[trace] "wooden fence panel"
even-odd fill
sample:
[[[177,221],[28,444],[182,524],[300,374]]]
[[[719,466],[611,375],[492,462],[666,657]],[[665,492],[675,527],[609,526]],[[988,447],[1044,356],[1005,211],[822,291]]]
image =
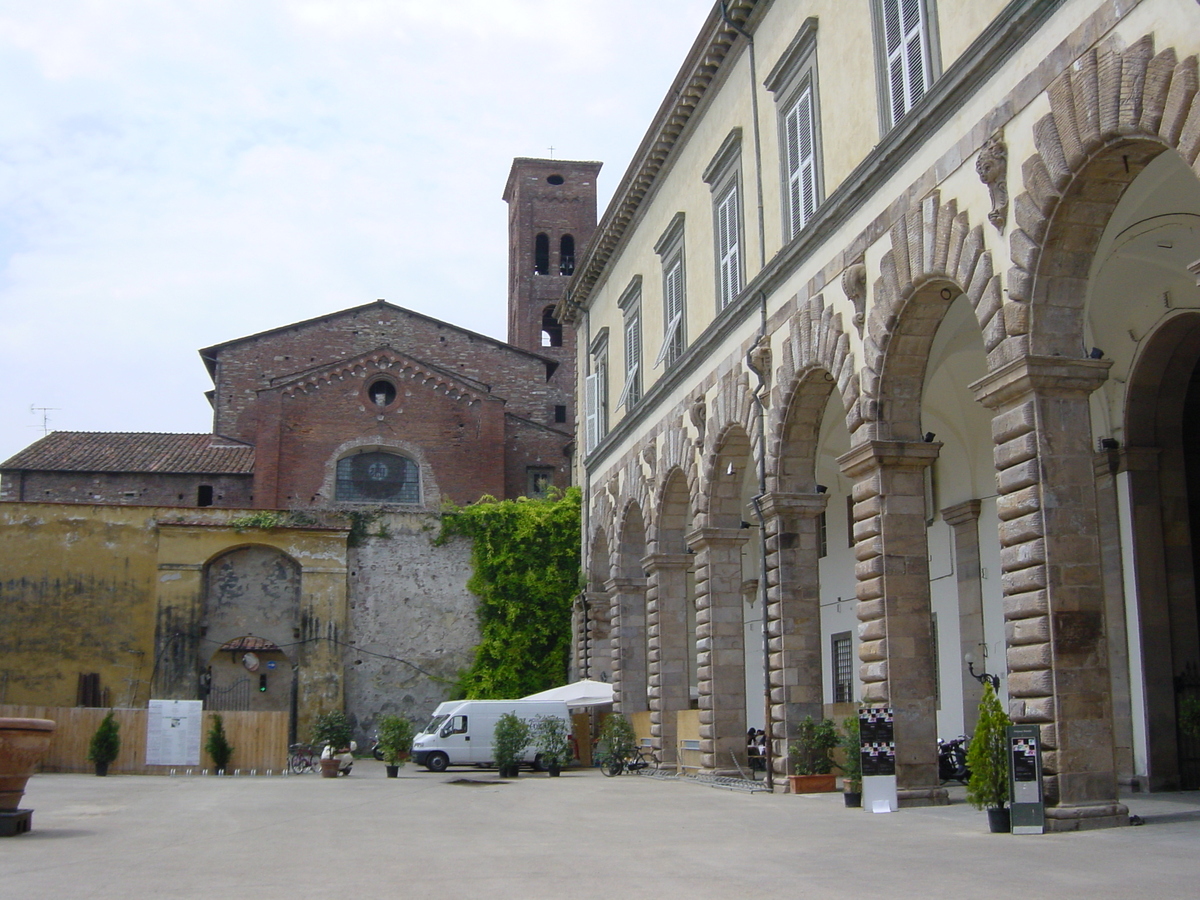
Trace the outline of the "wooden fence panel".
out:
[[[222,712],[227,738],[235,750],[229,767],[246,772],[253,769],[264,775],[268,769],[279,774],[286,766],[288,739],[288,714],[284,712],[246,712]],[[0,717],[44,718],[56,721],[57,725],[49,752],[40,769],[47,772],[91,772],[95,768],[86,758],[89,741],[108,710],[102,709],[0,704]],[[145,765],[146,736],[148,711],[144,709],[115,709],[114,713],[120,727],[121,747],[117,758],[108,770],[114,774],[168,774],[170,767]],[[214,712],[204,711],[202,719],[201,743],[203,748]],[[212,761],[202,748],[200,768],[212,769]]]

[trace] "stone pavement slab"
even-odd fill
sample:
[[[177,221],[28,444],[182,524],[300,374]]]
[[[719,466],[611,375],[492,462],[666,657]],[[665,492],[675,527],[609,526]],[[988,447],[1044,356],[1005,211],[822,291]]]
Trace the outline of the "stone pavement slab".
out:
[[[1148,823],[1141,827],[1036,837],[987,834],[985,817],[964,804],[875,815],[844,808],[840,795],[748,794],[637,776],[602,777],[598,770],[571,771],[556,779],[528,774],[504,783],[492,771],[452,770],[438,776],[409,765],[395,781],[383,778],[382,764],[362,759],[350,777],[158,777],[39,774],[29,781],[25,806],[34,808],[33,832],[0,841],[0,898],[167,898],[247,897],[286,900],[314,896],[479,898],[483,900],[584,897],[648,898],[845,897],[1008,897],[1107,898],[1200,896],[1200,794],[1134,795],[1128,803]]]

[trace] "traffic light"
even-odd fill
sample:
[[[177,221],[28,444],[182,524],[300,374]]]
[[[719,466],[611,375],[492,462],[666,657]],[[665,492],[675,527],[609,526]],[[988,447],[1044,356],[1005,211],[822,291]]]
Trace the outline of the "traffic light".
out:
[[[259,692],[267,692],[267,676],[265,673],[261,673],[259,680]]]

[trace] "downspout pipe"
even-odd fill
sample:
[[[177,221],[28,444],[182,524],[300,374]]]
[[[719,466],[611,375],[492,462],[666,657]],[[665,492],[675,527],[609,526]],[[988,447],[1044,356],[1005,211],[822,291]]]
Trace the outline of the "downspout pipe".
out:
[[[757,457],[759,492],[751,501],[757,519],[760,539],[759,599],[761,607],[762,655],[764,686],[764,719],[767,738],[764,742],[765,783],[768,790],[774,791],[773,766],[773,727],[770,672],[770,652],[768,634],[770,622],[768,603],[767,535],[765,518],[760,504],[766,495],[766,431],[765,427],[766,407],[763,398],[766,388],[766,374],[755,366],[752,356],[754,347],[750,349],[746,358],[747,367],[758,377],[758,387],[751,393],[758,408],[757,435],[759,447]],[[760,292],[760,326],[757,344],[767,335],[766,292]]]
[[[758,100],[755,47],[753,37],[730,17],[726,2],[722,0],[721,5],[722,16],[725,22],[747,41],[749,52],[750,82],[750,92],[752,119],[757,207],[757,220],[760,270],[765,268],[766,261],[765,240],[765,216],[764,209],[761,141]]]

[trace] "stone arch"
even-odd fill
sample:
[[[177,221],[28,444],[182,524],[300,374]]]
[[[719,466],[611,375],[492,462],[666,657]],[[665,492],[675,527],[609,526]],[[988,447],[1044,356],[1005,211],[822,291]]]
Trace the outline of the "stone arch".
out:
[[[576,652],[577,670],[583,678],[608,681],[611,677],[610,634],[610,605],[606,586],[612,575],[609,537],[605,528],[598,524],[592,531],[588,545],[588,571],[582,601],[577,608],[578,616],[576,623]],[[611,517],[601,514],[594,521],[610,523]]]
[[[625,713],[638,712],[647,709],[647,648],[646,579],[643,567],[646,553],[646,530],[641,509],[636,503],[627,502],[623,508],[614,555],[613,577],[606,584],[610,599],[610,634],[614,691],[620,711]]]
[[[1052,82],[1047,92],[1051,110],[1033,126],[1037,151],[1022,164],[1024,191],[1014,203],[1015,228],[1010,239],[1011,262],[1005,318],[1008,333],[1015,346],[1004,351],[1008,359],[1022,355],[1078,357],[1083,354],[1084,299],[1090,262],[1105,226],[1128,184],[1160,153],[1172,147],[1195,172],[1200,154],[1200,103],[1196,55],[1178,62],[1173,47],[1154,55],[1154,36],[1146,35],[1124,49],[1115,37],[1089,50]]]
[[[678,760],[678,714],[691,708],[692,688],[697,684],[696,661],[696,614],[691,577],[695,557],[688,548],[687,537],[691,531],[694,506],[688,478],[682,466],[674,465],[663,472],[661,484],[655,498],[657,513],[646,560],[647,655],[647,687],[652,745],[661,763],[669,764]]]
[[[846,414],[857,408],[859,382],[849,337],[842,331],[841,315],[825,305],[822,294],[815,294],[788,321],[788,333],[776,375],[767,434],[767,484],[770,491],[795,491],[803,489],[793,485],[794,476],[788,472],[787,447],[792,442],[787,429],[793,426],[798,402],[817,417],[815,427],[820,427],[820,417],[830,393],[836,387]]]
[[[1147,769],[1151,790],[1194,788],[1195,771],[1180,757],[1175,679],[1200,661],[1200,624],[1197,620],[1197,586],[1195,498],[1196,448],[1200,441],[1200,423],[1197,419],[1197,371],[1200,367],[1200,312],[1192,310],[1172,316],[1148,337],[1131,370],[1126,407],[1124,466],[1128,480],[1136,591],[1146,713]]]
[[[700,507],[708,527],[729,528],[739,528],[742,520],[741,509],[741,492],[747,466],[752,464],[754,443],[745,426],[740,422],[732,422],[718,433],[706,457],[705,470],[705,490],[700,499]]]
[[[898,218],[891,231],[891,248],[883,255],[874,289],[876,299],[867,322],[860,399],[847,422],[856,444],[873,439],[920,440],[919,407],[925,360],[942,316],[959,293],[968,295],[983,334],[985,348],[991,358],[1006,336],[999,276],[995,275],[981,225],[971,228],[966,211],[959,212],[954,198],[943,204],[936,189],[905,215]]]

